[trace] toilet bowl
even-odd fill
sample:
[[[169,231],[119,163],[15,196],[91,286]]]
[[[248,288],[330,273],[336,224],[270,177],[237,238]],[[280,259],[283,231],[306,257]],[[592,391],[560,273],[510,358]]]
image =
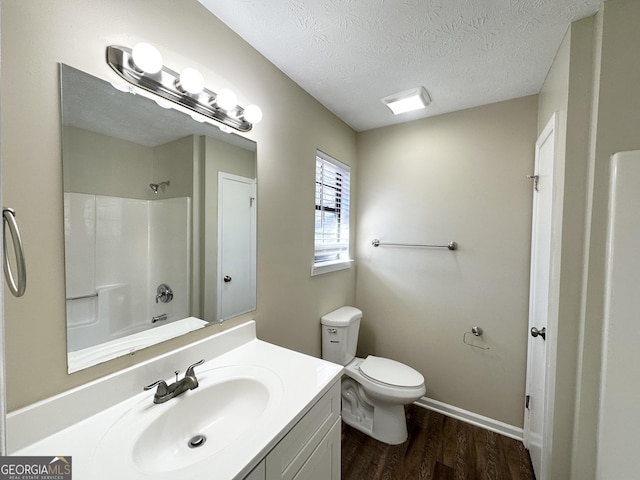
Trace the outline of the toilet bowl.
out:
[[[343,401],[342,416],[345,423],[382,442],[393,445],[403,443],[408,436],[404,406],[417,400],[425,394],[426,390],[423,377],[419,372],[401,363],[381,357],[369,356],[365,359],[355,358],[344,368],[346,377],[342,383],[342,393]],[[376,379],[378,372],[366,374],[367,368],[373,359],[376,367],[381,366],[385,371],[384,378],[387,382]],[[345,400],[345,396],[353,395],[360,401],[354,405]],[[355,387],[349,380],[355,381]],[[395,384],[386,383],[391,381]]]
[[[323,358],[345,366],[344,376],[342,380],[342,418],[345,423],[380,441],[389,444],[401,444],[408,438],[404,406],[422,397],[426,391],[423,376],[411,367],[390,359],[370,355],[364,359],[355,357],[359,327],[362,312],[354,307],[343,307],[322,317],[322,352]]]

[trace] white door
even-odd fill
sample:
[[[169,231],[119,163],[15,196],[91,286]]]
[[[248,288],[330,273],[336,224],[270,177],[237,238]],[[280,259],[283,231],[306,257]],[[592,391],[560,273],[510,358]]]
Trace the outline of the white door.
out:
[[[256,306],[256,282],[255,261],[256,257],[255,232],[256,227],[255,180],[235,175],[220,172],[219,177],[218,201],[219,209],[218,220],[219,224],[218,233],[218,319],[223,320],[244,313],[255,310]]]
[[[546,479],[547,457],[550,447],[547,426],[551,406],[548,401],[547,382],[549,363],[547,330],[556,331],[549,324],[549,304],[551,261],[553,182],[553,173],[555,150],[555,131],[556,115],[554,114],[536,142],[535,155],[532,232],[528,341],[527,372],[524,431],[524,444],[529,451],[537,480]]]

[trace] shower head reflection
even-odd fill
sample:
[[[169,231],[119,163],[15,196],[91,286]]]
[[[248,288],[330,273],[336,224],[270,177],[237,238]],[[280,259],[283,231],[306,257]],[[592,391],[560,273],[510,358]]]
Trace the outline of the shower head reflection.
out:
[[[164,182],[157,183],[153,183],[149,184],[149,186],[154,193],[157,194],[160,188],[164,186],[165,187],[171,186],[170,185],[170,181],[162,181]]]

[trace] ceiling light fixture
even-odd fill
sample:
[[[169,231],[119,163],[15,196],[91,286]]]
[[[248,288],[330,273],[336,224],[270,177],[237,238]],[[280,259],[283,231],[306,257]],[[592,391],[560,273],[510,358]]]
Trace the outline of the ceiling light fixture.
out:
[[[424,87],[419,87],[401,92],[382,98],[382,102],[392,111],[394,115],[416,110],[424,108],[430,104],[431,98]]]
[[[159,96],[158,103],[165,105],[177,104],[197,114],[220,123],[225,127],[224,132],[230,127],[238,131],[247,132],[262,119],[262,111],[255,105],[250,105],[245,109],[238,105],[235,93],[223,87],[217,94],[205,88],[203,75],[194,68],[186,68],[179,74],[163,65],[161,53],[149,43],[139,43],[131,49],[119,46],[107,46],[107,63],[121,77],[131,84]]]

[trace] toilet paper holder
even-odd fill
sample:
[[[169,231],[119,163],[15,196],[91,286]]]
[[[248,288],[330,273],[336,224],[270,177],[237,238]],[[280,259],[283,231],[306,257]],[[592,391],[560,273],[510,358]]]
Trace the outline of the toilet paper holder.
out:
[[[483,332],[482,328],[478,326],[473,326],[469,332],[464,332],[463,337],[463,343],[466,345],[476,348],[484,350],[488,350],[491,348],[487,347],[483,347],[472,343],[468,343],[466,339],[467,335],[472,335],[476,337],[478,337],[482,336]]]

